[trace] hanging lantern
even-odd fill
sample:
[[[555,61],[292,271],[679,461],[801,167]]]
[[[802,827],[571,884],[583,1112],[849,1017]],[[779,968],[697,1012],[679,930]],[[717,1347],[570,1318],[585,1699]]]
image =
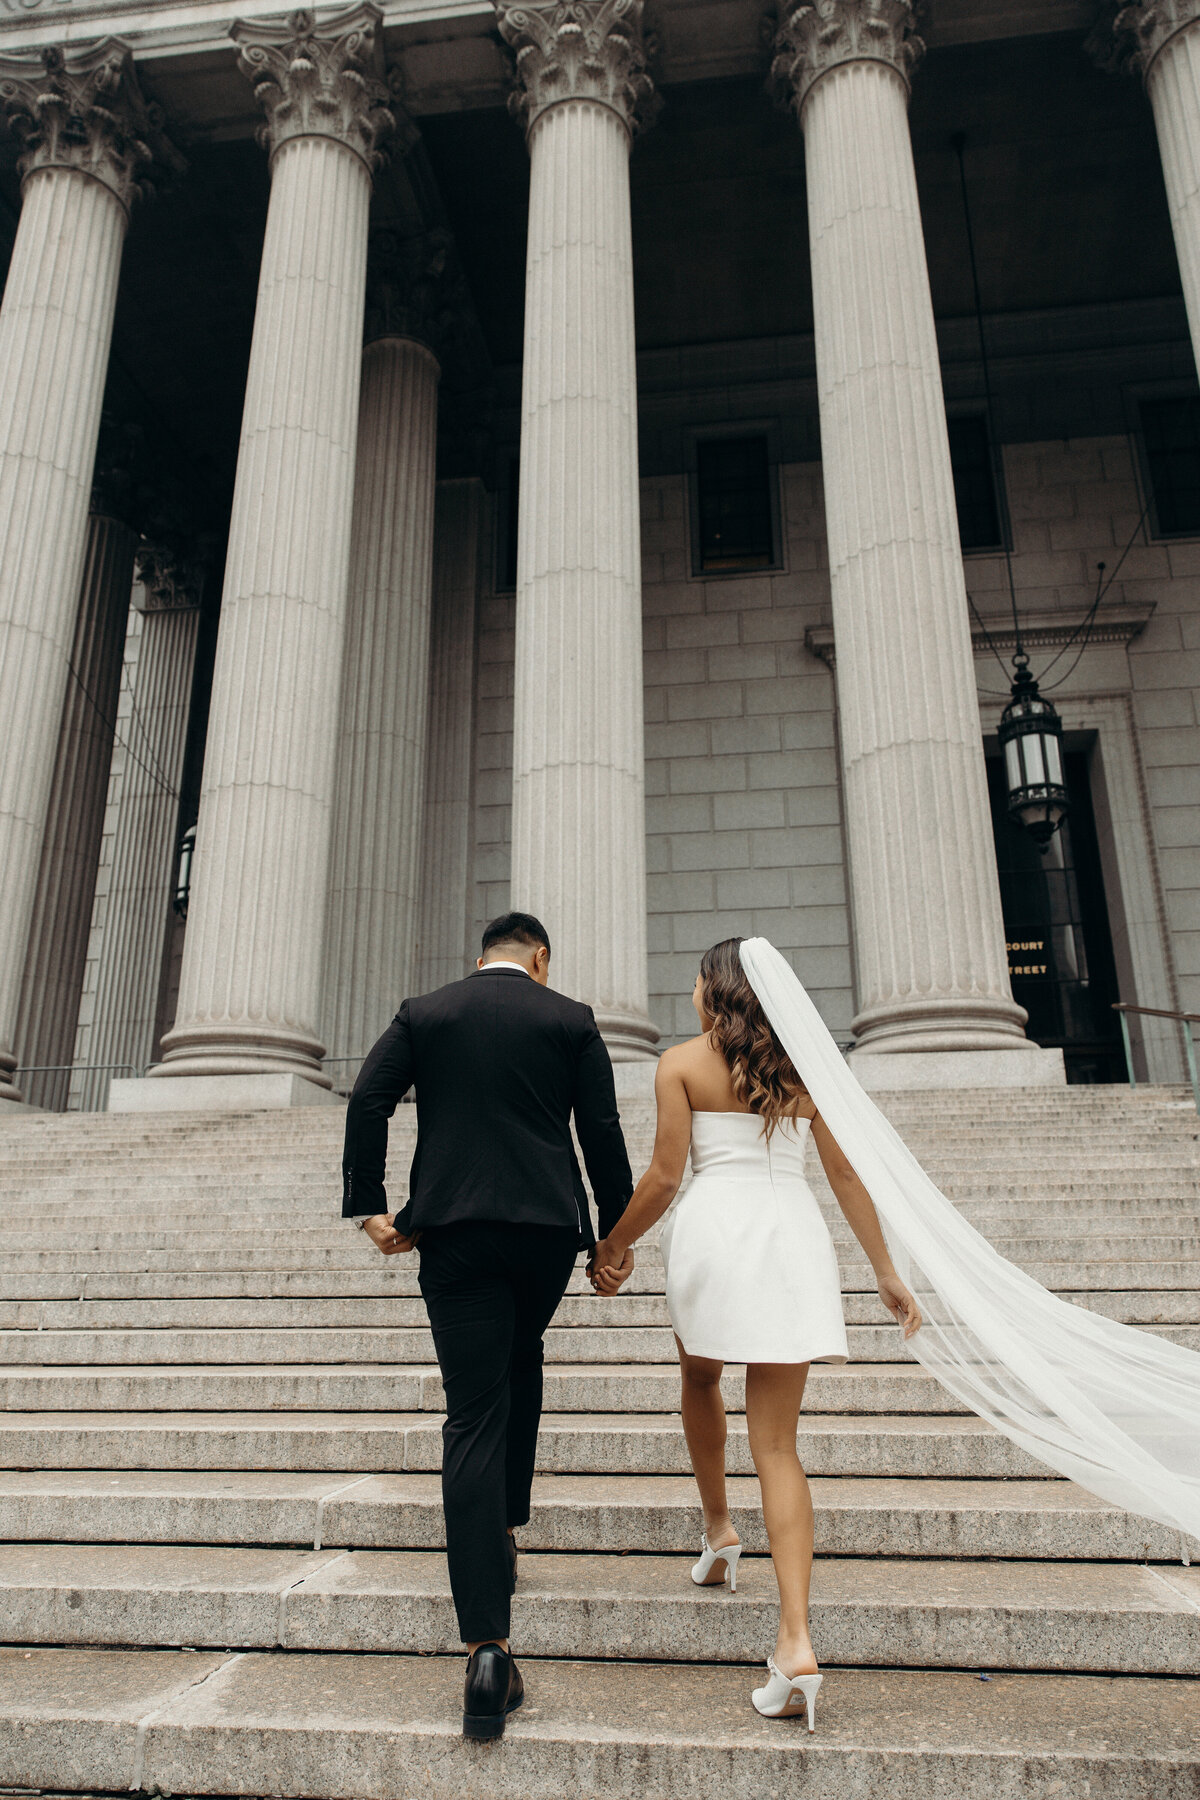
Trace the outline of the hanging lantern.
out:
[[[1063,772],[1061,719],[1052,703],[1039,695],[1038,685],[1026,666],[1017,666],[1010,700],[1002,715],[999,727],[999,740],[1004,753],[1009,818],[1026,829],[1043,852],[1069,810],[1070,803]]]
[[[183,919],[187,917],[196,834],[196,827],[193,823],[184,833],[178,847],[177,877],[175,890],[172,903],[174,911]]]

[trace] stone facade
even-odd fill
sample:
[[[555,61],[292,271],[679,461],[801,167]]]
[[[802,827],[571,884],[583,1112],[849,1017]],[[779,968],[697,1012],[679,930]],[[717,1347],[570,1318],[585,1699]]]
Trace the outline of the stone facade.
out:
[[[1118,241],[1089,293],[1030,242],[1029,297],[1018,305],[1000,291],[1014,261],[987,187],[982,245],[996,310],[985,320],[990,362],[960,284],[955,310],[943,298],[963,262],[962,195],[923,84],[980,125],[980,160],[989,150],[986,89],[951,69],[963,45],[1016,43],[1034,75],[1053,57],[987,10],[922,30],[907,0],[821,0],[787,5],[772,44],[707,26],[713,58],[700,70],[677,7],[648,38],[639,0],[498,5],[450,59],[397,33],[402,4],[222,20],[158,42],[154,10],[137,15],[137,34],[62,49],[52,4],[0,21],[0,86],[14,178],[25,183],[0,325],[0,690],[29,753],[1,783],[0,1093],[20,1094],[12,1065],[68,1058],[155,1066],[120,1104],[170,1107],[288,1103],[328,1096],[409,987],[453,978],[485,918],[519,904],[544,914],[554,936],[556,980],[593,1006],[615,1057],[647,1068],[658,1047],[690,1032],[697,955],[720,936],[762,933],[781,945],[842,1041],[879,1083],[1062,1078],[1058,1048],[1037,1053],[1014,1003],[986,777],[1012,654],[1014,598],[1036,673],[1046,666],[1071,750],[1086,757],[1104,931],[1117,992],[1153,1006],[1200,1009],[1200,531],[1160,527],[1138,408],[1148,395],[1195,396],[1200,226],[1190,150],[1200,93],[1190,4],[1127,5],[1102,43],[1103,75],[1078,45],[1080,99],[1157,160],[1144,253],[1168,272],[1134,293]],[[199,577],[183,618],[134,609],[114,745],[110,702],[128,570],[106,588],[104,669],[80,689],[91,724],[64,712],[69,646],[91,642],[87,496],[104,388],[107,407],[129,384],[107,347],[130,289],[170,340],[172,301],[148,299],[145,263],[120,275],[133,199],[155,192],[146,229],[170,255],[173,210],[212,195],[223,144],[236,144],[243,188],[259,182],[258,294],[240,288],[248,377],[231,395],[241,429],[201,505],[203,456],[164,467],[121,513],[124,559],[170,541],[173,567],[225,568],[214,671],[195,671]],[[702,569],[698,560],[698,443],[757,432],[769,444],[773,546],[757,566]],[[733,131],[771,91],[737,154],[792,196],[766,243],[733,265],[722,255],[755,186],[742,181],[739,204],[702,214],[714,81]],[[989,409],[999,532],[1012,552],[960,552],[954,422]],[[709,233],[688,276],[711,287],[708,337],[682,279],[672,313],[642,273],[660,236],[688,217]],[[528,171],[529,215],[490,220],[456,144],[486,143],[510,187]],[[757,291],[807,256],[792,330],[765,330]],[[150,777],[128,743],[131,707],[151,683],[159,733]],[[1146,1024],[1138,1052],[1147,1073],[1181,1074],[1175,1027]],[[171,921],[179,833],[198,825],[186,924]],[[172,148],[172,118],[186,119],[194,169]],[[50,791],[57,733],[71,794]],[[70,904],[38,900],[62,886],[70,838]],[[1104,604],[1079,640],[1104,562]],[[96,880],[100,797],[113,758]]]

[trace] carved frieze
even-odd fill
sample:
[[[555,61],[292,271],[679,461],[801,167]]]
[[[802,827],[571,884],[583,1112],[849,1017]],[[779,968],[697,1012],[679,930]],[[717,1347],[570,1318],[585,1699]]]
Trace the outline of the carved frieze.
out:
[[[184,163],[163,132],[161,110],[144,99],[138,83],[129,46],[113,37],[83,49],[48,47],[35,57],[0,56],[0,103],[22,148],[19,166],[23,179],[41,168],[71,168],[94,178],[109,188],[126,207],[151,185],[152,172],[180,172]]]
[[[796,109],[798,117],[814,84],[829,71],[846,63],[864,61],[883,63],[895,70],[908,86],[925,48],[916,28],[916,8],[907,0],[801,0],[785,14],[776,37],[772,79],[777,94]]]
[[[499,31],[515,57],[515,83],[509,106],[528,133],[547,108],[568,99],[593,99],[617,112],[631,133],[649,126],[657,106],[653,82],[646,69],[646,48],[642,33],[643,0],[558,0],[552,4],[517,4],[510,0],[495,0]]]
[[[230,31],[239,48],[239,69],[251,82],[266,119],[258,131],[259,141],[272,153],[294,138],[328,136],[358,153],[373,173],[382,159],[381,144],[396,126],[389,87],[384,77],[379,26],[382,16],[378,6],[362,3],[318,20],[310,9],[292,11],[282,23],[237,21]]]

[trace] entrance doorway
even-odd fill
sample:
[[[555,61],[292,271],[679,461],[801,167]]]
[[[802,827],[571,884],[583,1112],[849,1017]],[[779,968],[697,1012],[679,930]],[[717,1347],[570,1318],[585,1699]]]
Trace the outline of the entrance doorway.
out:
[[[1013,997],[1029,1014],[1026,1033],[1039,1046],[1062,1049],[1069,1083],[1107,1083],[1127,1080],[1117,1016],[1111,1009],[1119,995],[1091,794],[1088,754],[1078,749],[1063,756],[1072,810],[1043,854],[1028,833],[1008,820],[1002,757],[987,756],[987,772]]]

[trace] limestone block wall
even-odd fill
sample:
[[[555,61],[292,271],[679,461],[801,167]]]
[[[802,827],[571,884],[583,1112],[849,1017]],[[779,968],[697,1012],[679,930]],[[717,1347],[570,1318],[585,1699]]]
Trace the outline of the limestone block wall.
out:
[[[660,474],[641,481],[651,1010],[666,1043],[692,1032],[690,992],[699,953],[720,936],[762,932],[786,949],[838,1038],[846,1037],[853,1010],[853,972],[839,789],[833,676],[805,647],[805,630],[830,618],[820,464],[790,463],[780,470],[783,571],[696,580],[691,574],[685,476]],[[1123,757],[1121,804],[1144,815],[1148,852],[1138,894],[1111,897],[1115,938],[1148,933],[1162,944],[1162,991],[1143,999],[1200,1010],[1200,540],[1153,542],[1142,528],[1106,596],[1107,606],[1155,602],[1151,622],[1131,643],[1094,644],[1054,696],[1074,730],[1123,718],[1129,726],[1101,747],[1109,766]],[[1090,604],[1100,559],[1113,571],[1142,512],[1143,497],[1128,436],[1006,445],[1003,468],[1013,536],[1013,569],[1022,616],[1062,612],[1075,623]],[[472,902],[476,927],[508,904],[514,597],[489,590],[481,594],[475,758],[475,873]],[[967,588],[983,616],[1002,620],[1009,601],[1003,557],[977,554],[966,557]],[[1005,679],[991,656],[980,655],[976,666],[985,721],[1001,706]],[[1076,652],[1068,650],[1048,679],[1067,671]],[[1033,653],[1036,673],[1056,652]]]
[[[1050,696],[1059,704],[1076,695],[1128,694],[1134,724],[1137,771],[1148,809],[1169,951],[1180,1006],[1200,1011],[1200,539],[1151,541],[1144,527],[1138,533],[1105,597],[1105,605],[1152,602],[1156,610],[1145,629],[1130,644],[1089,647],[1070,679]],[[1013,570],[1022,614],[1062,610],[1077,619],[1092,601],[1101,559],[1112,573],[1125,550],[1145,505],[1129,437],[1123,435],[1009,445],[1004,450],[1005,483],[1013,537]],[[973,555],[966,559],[967,588],[981,613],[1002,614],[1008,602],[1003,558]],[[1000,671],[991,659],[978,661],[981,690],[1001,685]],[[1074,652],[1069,650],[1047,680],[1052,683],[1070,666]],[[1037,652],[1031,659],[1036,674],[1053,652]]]

